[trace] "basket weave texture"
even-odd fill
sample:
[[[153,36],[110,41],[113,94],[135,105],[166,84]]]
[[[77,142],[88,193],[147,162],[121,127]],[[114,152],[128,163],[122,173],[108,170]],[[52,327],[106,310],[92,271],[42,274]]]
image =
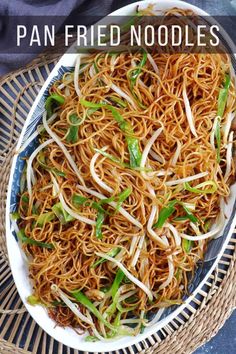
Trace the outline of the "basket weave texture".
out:
[[[28,113],[36,96],[45,80],[59,58],[58,54],[52,54],[48,55],[44,53],[24,68],[10,74],[1,79],[0,84],[0,350],[1,354],[9,353],[30,354],[28,353],[45,354],[55,353],[62,354],[81,354],[81,352],[66,347],[49,336],[37,325],[27,312],[17,292],[10,270],[6,248],[5,235],[5,204],[10,167],[16,143]],[[217,333],[236,306],[236,235],[234,234],[229,242],[222,258],[205,284],[191,304],[187,305],[183,312],[160,331],[137,345],[111,353],[130,354],[138,353],[147,354],[186,354],[191,353]]]

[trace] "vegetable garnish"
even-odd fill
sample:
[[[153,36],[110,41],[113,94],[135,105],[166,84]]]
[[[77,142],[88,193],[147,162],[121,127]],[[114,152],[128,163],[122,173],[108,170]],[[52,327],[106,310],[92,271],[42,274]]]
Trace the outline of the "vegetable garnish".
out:
[[[107,255],[111,257],[114,257],[120,252],[120,248],[118,247],[116,247],[111,250],[112,251],[107,252]],[[103,263],[107,261],[107,259],[103,257],[99,258],[91,267],[92,268],[94,268],[98,266],[98,265]]]
[[[53,167],[48,166],[46,163],[46,159],[45,154],[41,151],[40,151],[37,156],[37,160],[41,167],[48,171],[50,171],[59,176],[64,177],[67,175],[64,172]]]
[[[106,326],[110,329],[112,330],[116,329],[107,321],[106,321],[102,315],[94,305],[88,298],[86,295],[85,295],[80,291],[75,291],[71,293],[74,298],[80,303],[84,306],[100,321]]]
[[[24,195],[22,195],[21,199],[23,203],[28,204],[29,202],[29,200],[28,196]]]
[[[110,288],[111,295],[114,301],[114,298],[119,288],[120,284],[122,281],[125,275],[124,274],[122,270],[120,269],[119,269],[116,274],[116,276],[112,285],[111,290]]]
[[[225,78],[224,87],[225,88],[220,89],[218,99],[217,119],[216,124],[215,130],[215,134],[217,149],[217,161],[219,164],[220,160],[220,154],[221,136],[220,123],[224,113],[227,101],[229,88],[230,86],[230,76],[227,74]]]
[[[185,252],[188,253],[189,253],[192,247],[193,243],[193,241],[185,239],[183,239],[182,242],[182,246]]]
[[[118,211],[122,204],[127,198],[131,193],[131,189],[129,188],[128,188],[123,191],[117,195],[109,198],[102,199],[98,202],[94,202],[94,201],[82,196],[75,194],[73,194],[72,198],[72,202],[76,207],[83,206],[90,206],[95,209],[98,210],[97,218],[96,219],[95,234],[98,239],[102,239],[102,228],[106,213],[107,215],[111,214],[101,206],[104,204],[107,204],[116,200],[117,204],[115,211]]]
[[[95,209],[99,211],[104,213],[105,214],[109,214],[109,212],[104,209],[100,204],[100,202],[95,202],[92,200],[88,198],[77,194],[73,194],[72,197],[72,202],[75,207],[78,208],[81,206],[87,207],[85,206],[90,206]]]
[[[218,105],[217,116],[218,116],[222,117],[224,113],[227,101],[229,88],[230,86],[231,81],[230,80],[230,76],[227,74],[225,78],[224,87],[225,88],[220,89],[218,99]]]
[[[169,202],[166,207],[162,208],[159,214],[159,216],[158,220],[153,226],[153,228],[162,228],[166,221],[175,211],[175,205],[177,205],[177,204],[183,207],[183,208],[186,213],[186,215],[178,217],[175,218],[176,221],[180,221],[189,219],[191,221],[195,223],[199,222],[199,221],[196,216],[194,216],[186,205],[188,203],[184,203],[179,201],[175,199]]]
[[[121,206],[121,205],[128,197],[131,193],[132,192],[131,188],[128,188],[126,189],[117,195],[109,198],[102,199],[98,202],[100,205],[103,204],[107,204],[114,201],[117,202],[117,205],[115,209],[117,212]]]
[[[97,337],[89,335],[90,336],[86,336],[85,338],[85,342],[95,342],[99,340]]]
[[[127,143],[130,156],[130,165],[132,168],[141,166],[140,165],[141,159],[141,152],[139,147],[139,143],[138,139],[134,137],[134,134],[133,129],[131,126],[113,106],[102,103],[95,103],[87,101],[83,99],[80,99],[80,103],[84,106],[90,108],[104,108],[110,110],[114,118],[117,122],[120,128],[125,134],[126,141]]]
[[[184,183],[184,188],[189,191],[193,193],[200,194],[212,194],[216,192],[217,190],[217,186],[215,182],[213,181],[206,181],[204,182],[199,184],[194,187],[191,187],[189,183],[187,182]],[[207,186],[212,186],[211,188],[203,189],[203,188]]]
[[[47,112],[47,117],[50,118],[52,116],[54,108],[57,106],[63,105],[65,103],[65,99],[64,97],[57,94],[51,94],[46,100],[45,104],[45,108]]]
[[[134,87],[138,78],[140,73],[141,73],[142,69],[145,65],[147,60],[147,52],[143,50],[143,55],[141,60],[138,66],[130,70],[129,74],[130,86],[130,90],[133,96],[138,104],[141,108],[145,109],[147,108],[139,99],[134,91]]]
[[[122,167],[129,167],[129,164],[127,164],[123,162],[118,158],[116,156],[112,155],[101,149],[94,148],[94,151],[99,153],[105,157],[116,163]]]
[[[125,102],[116,96],[110,96],[109,99],[110,101],[114,102],[117,106],[122,108],[126,108],[127,106],[126,102]]]
[[[54,205],[52,208],[53,213],[56,215],[59,220],[61,224],[66,224],[66,223],[74,220],[74,219],[63,207],[60,201],[59,203],[55,204]]]
[[[163,227],[164,224],[169,217],[173,214],[175,210],[174,206],[178,203],[178,200],[174,200],[170,202],[169,202],[167,206],[161,209],[158,220],[153,226],[153,228],[159,228]]]
[[[66,136],[66,141],[73,144],[77,142],[78,140],[78,127],[80,124],[82,120],[80,119],[76,113],[74,113],[69,116],[69,120],[71,124],[70,125],[68,132]]]
[[[22,229],[17,232],[17,236],[21,242],[26,244],[33,245],[45,248],[52,249],[54,248],[53,244],[49,243],[46,243],[42,242],[29,238],[25,235],[25,233],[23,229]]]
[[[153,295],[151,290],[142,282],[130,273],[124,265],[119,261],[114,258],[111,257],[106,254],[101,253],[99,252],[95,252],[95,253],[97,256],[106,258],[109,261],[114,263],[117,267],[123,271],[123,272],[130,280],[132,282],[135,284],[146,293],[150,301],[154,300],[153,299]]]
[[[191,221],[195,223],[199,222],[198,218],[192,214],[188,208],[184,205],[182,203],[182,206],[186,213],[186,217]]]
[[[40,215],[39,216],[36,221],[36,225],[40,226],[41,227],[42,227],[47,223],[55,219],[55,214],[52,212],[46,212],[48,213],[44,213]]]
[[[35,295],[31,295],[27,297],[27,301],[29,304],[33,306],[38,305],[42,305],[42,303],[39,298],[38,299]]]
[[[217,147],[217,161],[219,164],[220,160],[220,151],[221,139],[220,122],[221,120],[220,116],[217,116],[216,121],[215,131],[215,135]]]
[[[15,211],[17,212],[12,212],[11,215],[11,219],[16,221],[20,219],[20,215],[19,212]]]
[[[95,231],[96,236],[98,239],[102,239],[102,227],[105,217],[105,213],[102,211],[98,211],[96,222]]]
[[[135,84],[142,69],[145,65],[147,61],[147,52],[143,50],[143,55],[140,62],[138,66],[130,71],[129,80],[130,78],[131,86],[131,91],[132,91]]]

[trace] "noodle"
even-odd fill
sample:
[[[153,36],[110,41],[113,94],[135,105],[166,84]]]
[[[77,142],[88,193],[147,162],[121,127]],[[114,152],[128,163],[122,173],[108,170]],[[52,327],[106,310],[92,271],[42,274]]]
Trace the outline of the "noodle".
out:
[[[220,209],[220,201],[228,197],[235,172],[235,166],[232,158],[233,136],[231,125],[235,109],[235,89],[233,77],[226,90],[224,83],[231,70],[230,58],[223,54],[171,54],[152,52],[145,57],[143,50],[132,53],[97,53],[77,58],[74,77],[69,73],[51,86],[49,95],[56,95],[53,120],[45,113],[43,119],[44,130],[38,132],[40,147],[28,158],[27,185],[20,197],[17,224],[19,228],[18,236],[29,261],[29,273],[32,280],[34,299],[48,307],[48,312],[58,325],[71,327],[88,332],[96,339],[109,339],[116,336],[138,334],[142,327],[158,321],[165,307],[181,303],[198,260],[203,258],[209,239],[222,231],[225,219]],[[223,114],[219,115],[219,91],[228,90]],[[150,310],[156,314],[151,323],[149,318]],[[139,71],[135,78],[136,65]]]

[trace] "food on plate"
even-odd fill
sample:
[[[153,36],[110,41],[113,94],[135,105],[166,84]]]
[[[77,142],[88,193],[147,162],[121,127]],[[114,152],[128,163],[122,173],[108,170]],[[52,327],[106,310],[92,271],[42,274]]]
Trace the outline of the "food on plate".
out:
[[[27,257],[33,292],[27,301],[31,304],[43,304],[58,325],[74,327],[78,332],[89,331],[88,341],[127,335],[136,335],[158,320],[166,307],[182,303],[198,261],[203,259],[209,240],[221,233],[225,220],[223,205],[229,195],[235,172],[235,165],[232,157],[233,143],[233,132],[231,128],[235,109],[235,78],[229,57],[225,54],[172,54],[149,52],[142,48],[136,52],[108,53],[99,52],[89,55],[77,56],[74,72],[68,71],[62,78],[51,85],[46,102],[41,126],[22,146],[21,151],[34,139],[38,139],[39,145],[28,158],[21,179],[21,190],[18,209],[12,216],[19,241]]]

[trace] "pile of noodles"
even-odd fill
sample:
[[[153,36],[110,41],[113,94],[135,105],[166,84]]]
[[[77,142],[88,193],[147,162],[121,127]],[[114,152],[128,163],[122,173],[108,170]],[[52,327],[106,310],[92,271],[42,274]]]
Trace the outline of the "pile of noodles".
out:
[[[65,101],[54,108],[52,117],[44,115],[43,124],[33,137],[38,134],[39,148],[28,158],[19,205],[17,226],[25,233],[19,239],[27,256],[30,276],[33,286],[33,294],[29,299],[30,304],[39,303],[47,307],[49,314],[59,325],[72,327],[80,331],[89,330],[91,340],[124,335],[135,335],[160,318],[165,307],[181,303],[195,270],[196,263],[203,258],[209,239],[219,234],[224,224],[223,206],[229,194],[235,171],[232,155],[233,134],[231,128],[235,106],[235,85],[229,57],[223,54],[166,54],[148,53],[146,63],[141,67],[142,51],[131,53],[108,54],[98,53],[78,58],[74,72],[68,72],[50,88],[49,95],[59,95]],[[114,111],[106,106],[112,106],[132,128],[130,136],[138,140],[138,146],[141,152],[141,160],[138,167],[130,167],[130,153],[124,132],[114,117]],[[220,128],[220,161],[217,157],[216,127],[219,93],[229,72],[231,76],[225,109],[219,120]],[[102,221],[100,238],[96,236],[98,212],[93,203],[114,196],[113,201],[100,204],[106,211]],[[154,226],[172,201],[176,201],[174,208],[161,227]],[[53,211],[53,206],[60,203],[65,217],[63,222]],[[73,202],[73,195],[87,197],[87,203],[76,206]],[[130,78],[132,71],[136,67],[141,69],[131,90]],[[77,135],[73,143],[67,139],[73,123]],[[94,108],[81,102],[103,103],[104,107]],[[126,198],[117,206],[122,191],[129,191]],[[72,114],[78,117],[77,121],[71,121]],[[150,313],[155,313],[154,319],[150,322]]]

